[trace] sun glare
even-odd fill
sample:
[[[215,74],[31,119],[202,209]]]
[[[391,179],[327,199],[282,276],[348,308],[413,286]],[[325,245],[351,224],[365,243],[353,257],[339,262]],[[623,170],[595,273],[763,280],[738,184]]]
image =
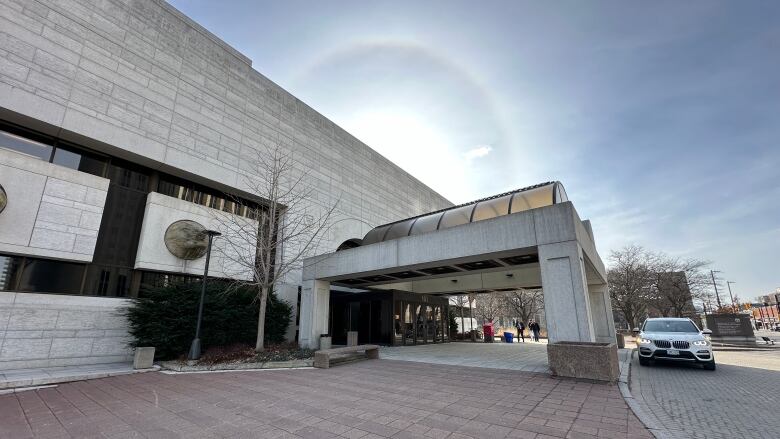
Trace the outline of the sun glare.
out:
[[[490,147],[481,145],[467,151],[459,151],[445,135],[434,126],[427,124],[423,117],[403,111],[361,112],[345,123],[347,129],[372,148],[452,201],[456,202],[467,201],[475,196],[473,185],[468,184],[473,160],[490,153]]]

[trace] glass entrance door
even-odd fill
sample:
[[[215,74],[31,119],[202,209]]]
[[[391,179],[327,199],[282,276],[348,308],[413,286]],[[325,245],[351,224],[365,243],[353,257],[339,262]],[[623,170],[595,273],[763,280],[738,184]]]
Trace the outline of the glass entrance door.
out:
[[[416,329],[415,333],[416,337],[416,344],[422,344],[426,342],[426,338],[425,336],[426,332],[425,311],[423,305],[414,305],[415,309],[416,321]]]
[[[440,305],[436,305],[434,310],[435,332],[434,338],[436,342],[443,342],[443,334],[445,326],[442,317],[442,308]]]
[[[434,312],[434,308],[430,305],[426,305],[425,308],[426,335],[425,338],[426,343],[434,343],[437,341],[435,336],[437,329]]]

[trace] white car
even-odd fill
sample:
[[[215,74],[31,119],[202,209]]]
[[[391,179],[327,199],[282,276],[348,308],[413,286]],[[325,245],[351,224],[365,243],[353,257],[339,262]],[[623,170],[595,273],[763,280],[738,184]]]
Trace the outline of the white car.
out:
[[[641,331],[636,327],[633,333],[638,334],[636,341],[638,348],[640,365],[645,366],[656,360],[700,363],[706,370],[715,370],[716,365],[711,343],[706,336],[712,333],[709,329],[700,330],[692,320],[687,318],[649,318],[643,323]]]

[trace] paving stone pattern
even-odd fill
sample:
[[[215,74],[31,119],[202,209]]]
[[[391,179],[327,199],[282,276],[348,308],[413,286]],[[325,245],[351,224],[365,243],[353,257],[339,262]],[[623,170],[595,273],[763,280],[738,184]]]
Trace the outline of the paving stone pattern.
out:
[[[671,438],[740,438],[744,437],[774,439],[780,436],[780,420],[778,402],[780,391],[780,352],[744,352],[716,352],[715,357],[719,364],[716,371],[705,371],[696,366],[669,364],[657,364],[651,367],[639,366],[637,360],[633,359],[631,386],[632,394],[643,409],[657,420],[657,424],[665,429],[664,436]]]
[[[413,346],[381,347],[381,358],[408,361],[422,362],[436,364],[443,364],[517,370],[532,372],[548,373],[548,368],[546,344],[529,342],[523,343],[487,343],[453,342],[455,343],[432,344]]]
[[[288,370],[172,375],[149,373],[70,383],[57,387],[0,396],[0,438],[46,437],[155,438],[253,437],[266,438],[539,438],[650,438],[650,434],[632,414],[615,386],[554,379],[545,374],[385,360],[371,360],[326,369]]]

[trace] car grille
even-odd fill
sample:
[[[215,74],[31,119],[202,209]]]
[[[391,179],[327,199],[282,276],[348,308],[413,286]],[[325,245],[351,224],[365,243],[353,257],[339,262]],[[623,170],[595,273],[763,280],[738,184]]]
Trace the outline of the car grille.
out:
[[[685,341],[673,341],[673,347],[677,349],[689,349],[690,345],[689,342]]]
[[[677,349],[689,349],[690,345],[688,341],[679,341],[657,340],[652,341],[656,347],[664,349],[674,348]]]

